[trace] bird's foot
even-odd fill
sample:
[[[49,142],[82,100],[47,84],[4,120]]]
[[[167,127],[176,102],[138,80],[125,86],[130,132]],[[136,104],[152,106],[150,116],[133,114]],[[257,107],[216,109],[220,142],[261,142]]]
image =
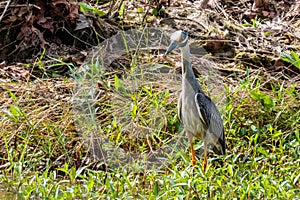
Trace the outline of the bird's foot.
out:
[[[205,156],[203,163],[203,171],[205,172],[206,171],[207,163],[207,158]]]
[[[192,161],[192,166],[195,166],[196,164],[196,159],[194,158],[192,158],[191,163]]]

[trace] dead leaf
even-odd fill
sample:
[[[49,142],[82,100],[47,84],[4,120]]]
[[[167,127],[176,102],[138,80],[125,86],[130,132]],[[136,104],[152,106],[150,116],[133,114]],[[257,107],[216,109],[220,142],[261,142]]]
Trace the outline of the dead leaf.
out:
[[[4,23],[8,23],[15,22],[17,19],[17,17],[13,15],[9,16],[9,18],[2,21]]]
[[[71,19],[75,19],[79,18],[79,16],[78,9],[79,11],[78,3],[76,3],[72,2],[70,5],[70,14],[69,15]]]
[[[38,24],[44,28],[51,31],[51,33],[54,33],[53,21],[52,18],[49,17],[45,18],[47,17],[42,17],[37,21],[37,25]]]
[[[58,4],[66,4],[64,5],[70,4],[65,0],[53,0],[52,4],[55,6]]]

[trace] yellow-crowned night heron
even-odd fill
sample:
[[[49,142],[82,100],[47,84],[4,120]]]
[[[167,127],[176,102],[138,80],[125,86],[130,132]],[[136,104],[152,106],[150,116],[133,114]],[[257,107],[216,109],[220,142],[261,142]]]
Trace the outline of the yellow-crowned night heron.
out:
[[[214,152],[221,155],[225,154],[225,148],[226,148],[224,132],[223,121],[218,110],[215,105],[209,97],[205,95],[193,72],[190,60],[190,49],[188,43],[188,36],[186,32],[182,31],[176,31],[171,36],[171,43],[166,52],[165,56],[177,47],[181,48],[182,64],[182,90],[178,102],[178,116],[186,132],[190,145],[192,157],[192,165],[196,164],[195,155],[193,145],[193,137],[200,137],[204,142],[204,156],[203,167],[205,172],[207,161],[207,149],[208,145],[212,145]]]

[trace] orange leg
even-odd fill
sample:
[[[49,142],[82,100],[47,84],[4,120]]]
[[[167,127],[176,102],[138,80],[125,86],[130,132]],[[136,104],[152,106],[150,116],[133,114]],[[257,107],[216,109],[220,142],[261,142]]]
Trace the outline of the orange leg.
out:
[[[191,160],[192,162],[192,166],[195,166],[196,165],[196,161],[194,149],[193,144],[194,143],[190,142],[191,153],[192,155],[190,156],[192,156]]]
[[[204,142],[204,154],[203,167],[204,173],[206,171],[207,161],[207,148],[205,140]]]

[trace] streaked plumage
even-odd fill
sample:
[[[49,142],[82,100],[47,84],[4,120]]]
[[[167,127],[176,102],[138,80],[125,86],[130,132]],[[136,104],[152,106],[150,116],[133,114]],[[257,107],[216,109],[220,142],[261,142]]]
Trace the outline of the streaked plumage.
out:
[[[221,155],[225,154],[225,146],[226,148],[224,132],[223,121],[218,110],[213,102],[203,91],[193,72],[190,60],[190,51],[188,43],[188,36],[186,32],[182,31],[176,31],[171,36],[171,43],[165,54],[166,55],[173,50],[178,47],[181,49],[182,63],[182,90],[178,102],[178,116],[185,130],[189,140],[192,156],[192,163],[194,166],[196,162],[193,144],[193,137],[200,137],[204,142],[204,161],[203,166],[205,171],[207,163],[207,146],[212,144],[214,152]]]

